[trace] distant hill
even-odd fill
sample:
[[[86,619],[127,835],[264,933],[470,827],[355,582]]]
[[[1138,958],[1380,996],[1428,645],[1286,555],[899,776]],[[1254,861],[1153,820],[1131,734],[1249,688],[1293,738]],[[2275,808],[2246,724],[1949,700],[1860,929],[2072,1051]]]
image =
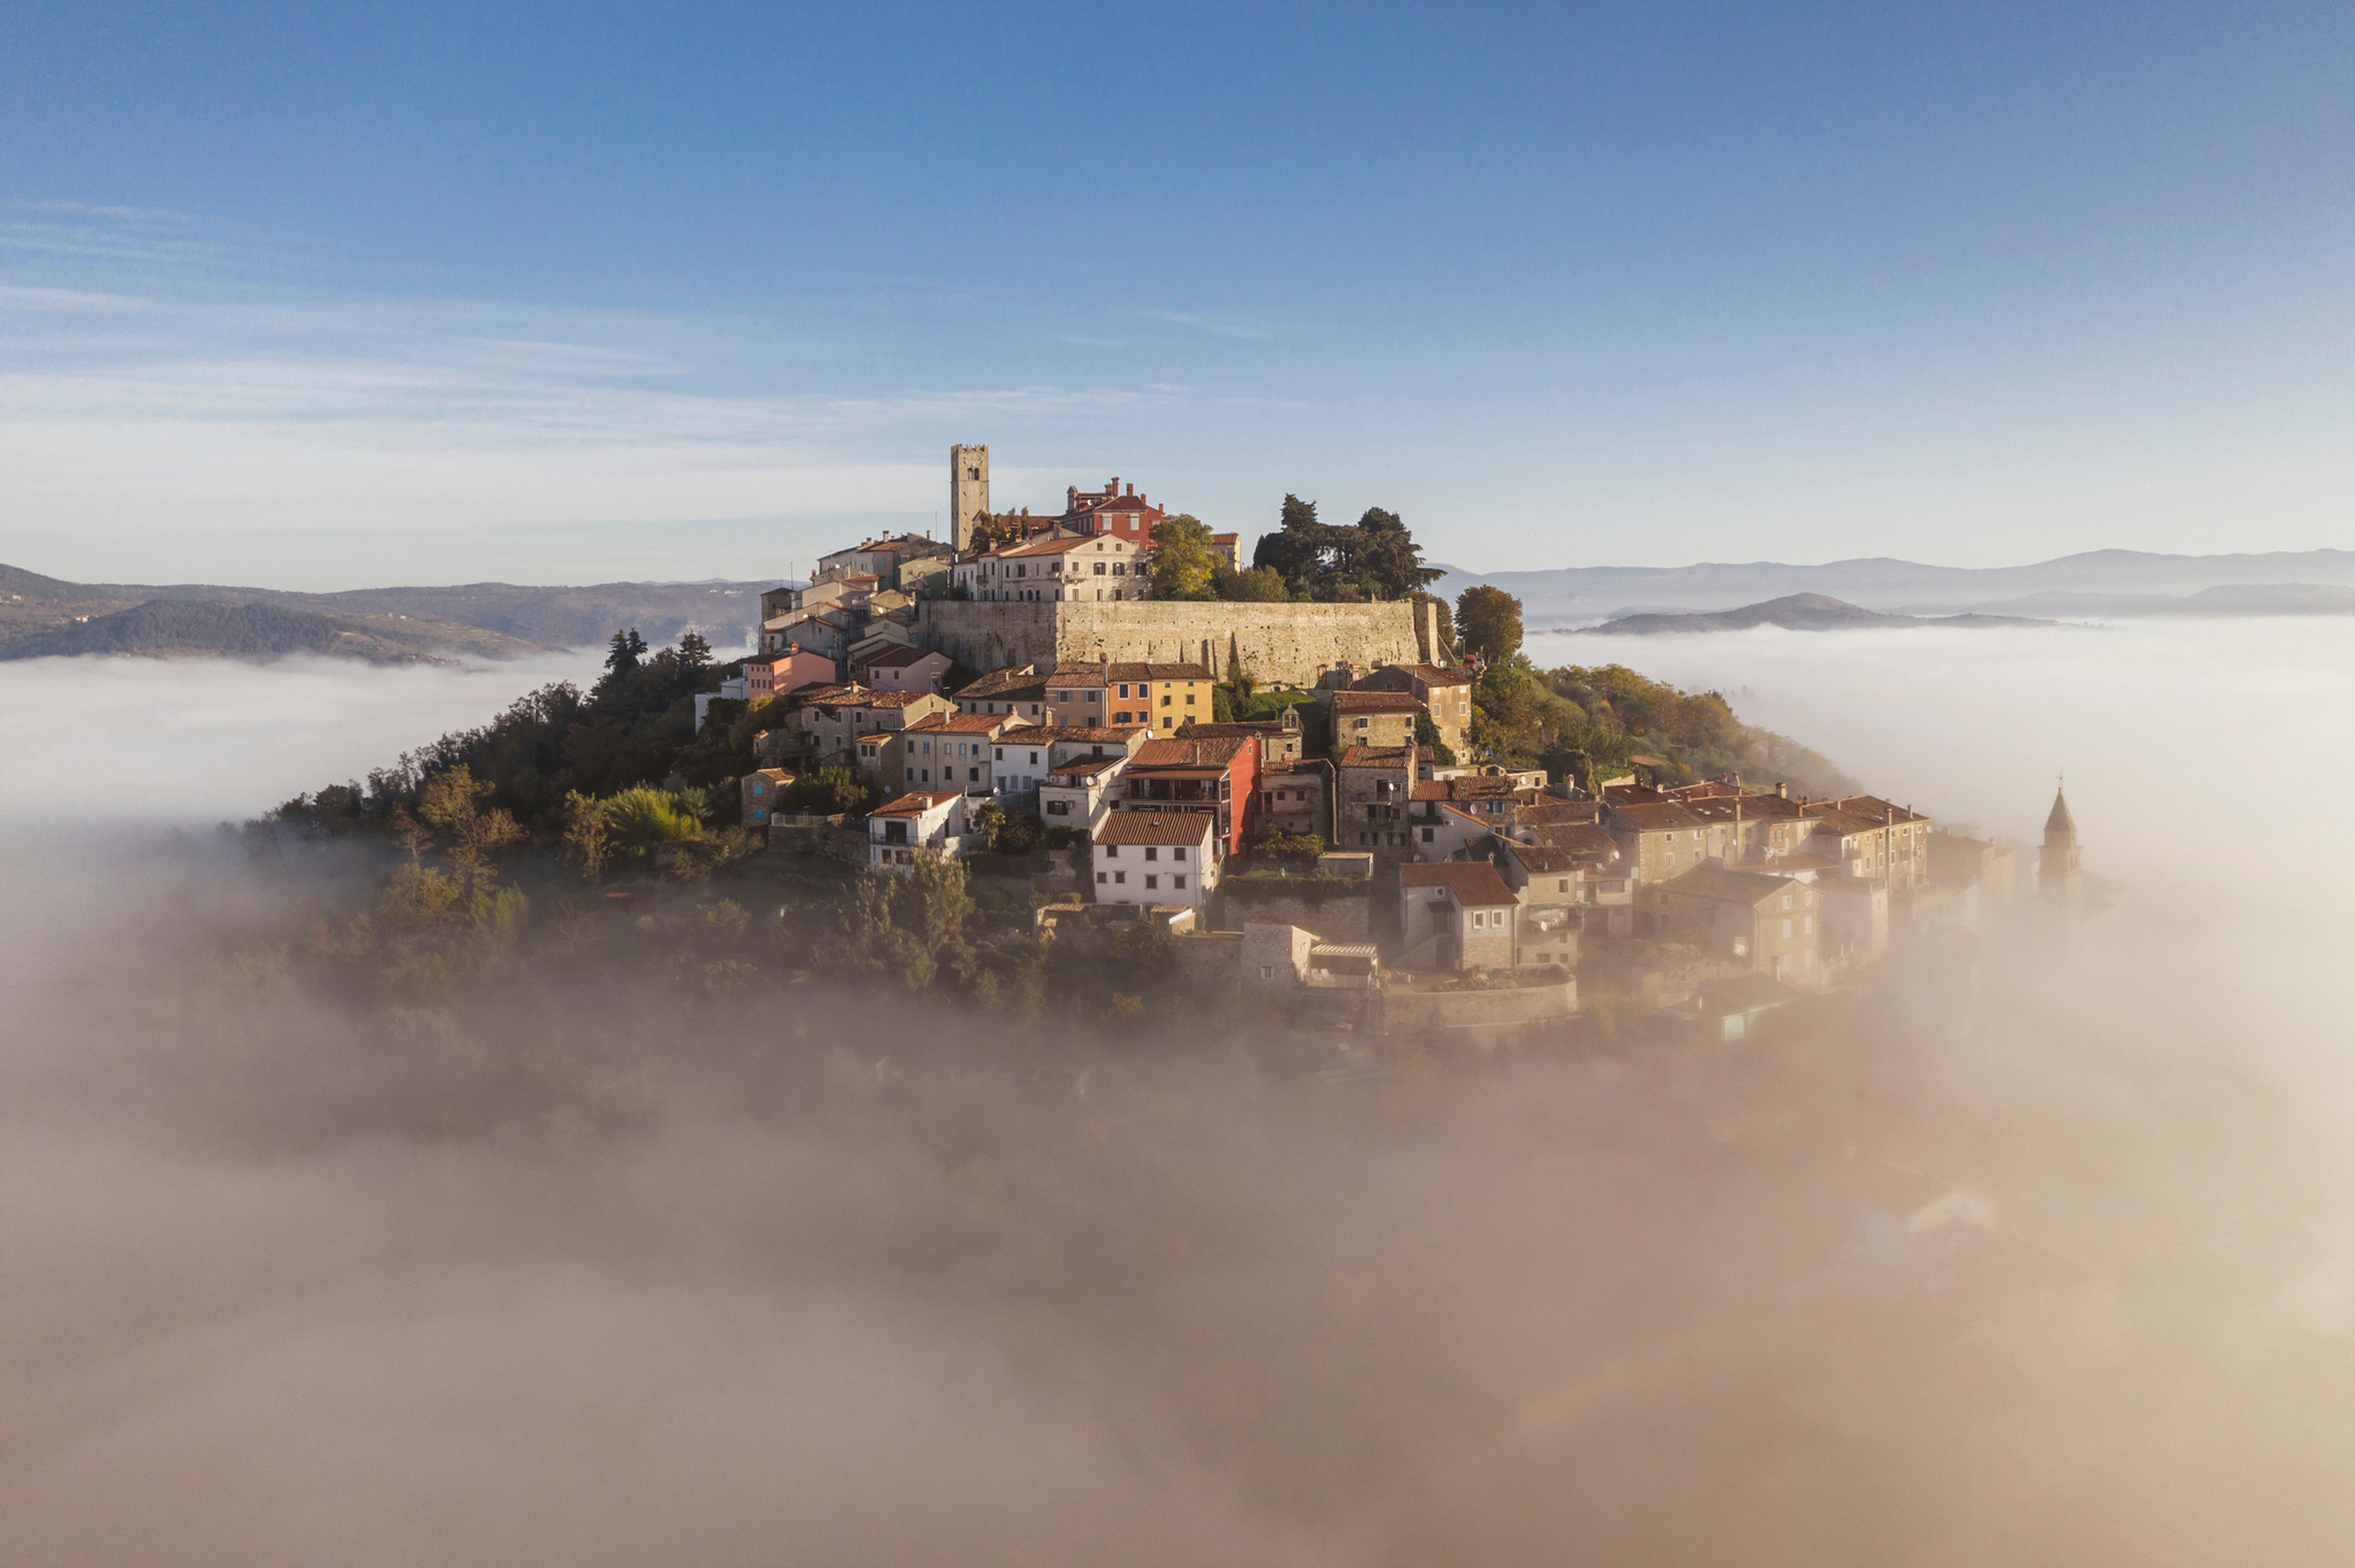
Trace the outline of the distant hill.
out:
[[[296,654],[352,658],[380,663],[445,662],[441,654],[453,649],[496,656],[533,651],[532,646],[476,629],[378,617],[360,619],[329,616],[268,604],[190,600],[156,600],[24,633],[0,644],[0,659],[92,655],[276,657]]]
[[[143,642],[140,652],[204,652],[245,648],[252,638],[282,637],[285,652],[316,652],[322,628],[295,621],[248,618],[241,631],[235,618],[180,619],[154,615],[117,622],[111,618],[153,604],[265,606],[336,622],[331,648],[368,658],[452,653],[499,659],[555,648],[602,645],[616,629],[634,627],[655,645],[671,642],[692,626],[722,650],[748,643],[756,636],[760,594],[773,583],[613,583],[582,587],[540,587],[496,583],[304,593],[209,584],[76,584],[13,567],[0,566],[0,657],[32,656],[30,652],[121,652],[123,639]],[[78,630],[102,618],[113,628],[91,634]]]
[[[1451,567],[1435,590],[1452,598],[1475,583],[1490,583],[1521,598],[1529,625],[1593,622],[1625,613],[1631,605],[1661,611],[1716,611],[1800,594],[1823,594],[1881,612],[1971,611],[2001,613],[2021,596],[2051,593],[2185,596],[2239,584],[2355,586],[2355,550],[2319,549],[2303,552],[2205,556],[2169,555],[2120,550],[2089,552],[2018,567],[1972,568],[1939,567],[1891,558],[1861,558],[1815,565],[1761,562],[1663,567],[1577,567],[1544,570],[1472,573]],[[2216,613],[2276,613],[2284,611],[2220,611]]]
[[[1640,635],[1735,630],[1767,625],[1796,630],[1823,630],[1919,626],[2029,626],[2051,624],[2043,620],[1969,613],[1931,617],[1881,613],[1821,594],[1806,592],[1720,612],[1640,612],[1619,617],[1583,630],[1595,634]]]
[[[2100,618],[2302,616],[2355,614],[2355,588],[2307,583],[2221,585],[2187,595],[2137,595],[2091,593],[2057,590],[1970,607],[1986,612]]]

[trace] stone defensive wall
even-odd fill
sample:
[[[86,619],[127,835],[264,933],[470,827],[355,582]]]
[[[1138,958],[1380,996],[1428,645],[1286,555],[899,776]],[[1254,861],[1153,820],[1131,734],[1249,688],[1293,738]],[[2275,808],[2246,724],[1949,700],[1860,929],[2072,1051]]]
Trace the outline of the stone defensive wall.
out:
[[[1199,662],[1220,680],[1241,669],[1264,685],[1314,686],[1319,668],[1347,660],[1360,664],[1431,661],[1438,654],[1436,607],[1405,601],[1358,604],[1149,600],[1039,602],[921,600],[914,628],[916,641],[979,671],[1028,662]]]

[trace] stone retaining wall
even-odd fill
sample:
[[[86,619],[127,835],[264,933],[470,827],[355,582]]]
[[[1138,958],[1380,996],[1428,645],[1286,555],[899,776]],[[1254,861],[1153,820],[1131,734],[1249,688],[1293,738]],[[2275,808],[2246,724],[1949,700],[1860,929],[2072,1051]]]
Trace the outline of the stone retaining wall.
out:
[[[1417,991],[1396,987],[1385,988],[1382,1002],[1385,1027],[1391,1030],[1435,1030],[1508,1033],[1572,1016],[1577,1008],[1576,981],[1571,979],[1557,985],[1515,987],[1471,991]]]
[[[1220,601],[969,601],[943,599],[919,602],[914,639],[978,671],[1025,663],[1160,661],[1200,662],[1220,680],[1241,670],[1265,684],[1312,686],[1319,668],[1347,660],[1359,664],[1413,662],[1436,656],[1436,608],[1401,601],[1372,604],[1241,603]]]

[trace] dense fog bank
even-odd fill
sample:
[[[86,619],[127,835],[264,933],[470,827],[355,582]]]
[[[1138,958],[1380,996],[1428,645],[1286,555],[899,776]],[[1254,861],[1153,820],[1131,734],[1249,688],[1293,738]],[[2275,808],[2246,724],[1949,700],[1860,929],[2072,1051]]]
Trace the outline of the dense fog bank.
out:
[[[857,992],[823,973],[735,995],[549,948],[509,956],[494,984],[431,1006],[314,984],[297,960],[306,913],[377,874],[366,845],[256,861],[230,839],[6,824],[0,841],[0,1563],[1031,1562],[2263,1564],[2346,1560],[2355,1529],[2355,1095],[2338,964],[2349,922],[2314,890],[2351,852],[2324,837],[2281,882],[2231,873],[2245,841],[2166,855],[2147,842],[2234,756],[2286,742],[2334,765],[2348,662],[2306,649],[2295,688],[2196,641],[2114,664],[2054,661],[2014,734],[1984,727],[2029,675],[1881,648],[1857,661],[1761,639],[1746,679],[1630,655],[1646,672],[1709,683],[1891,792],[2019,833],[2051,797],[2039,747],[2064,748],[2091,868],[2121,877],[2108,910],[2067,927],[2031,918],[1907,943],[1881,978],[1732,1050],[1638,1047],[1474,1058],[1401,1042],[1371,1077],[1328,1078],[1331,1047],[1229,1015],[1171,1014],[1123,1032]],[[1995,1228],[1925,1260],[1885,1189],[1899,1166],[1987,1203]],[[224,790],[277,764],[225,705],[195,788]]]

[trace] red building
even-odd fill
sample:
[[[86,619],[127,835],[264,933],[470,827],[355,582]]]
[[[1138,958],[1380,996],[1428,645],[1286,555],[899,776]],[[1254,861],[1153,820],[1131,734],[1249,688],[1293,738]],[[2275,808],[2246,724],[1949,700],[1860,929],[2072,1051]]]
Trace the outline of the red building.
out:
[[[1169,812],[1200,811],[1216,816],[1218,839],[1223,853],[1238,853],[1257,830],[1261,747],[1256,736],[1216,738],[1158,738],[1146,741],[1135,752],[1123,777],[1124,796],[1116,804],[1117,810]]]
[[[1082,492],[1075,486],[1067,488],[1067,509],[1060,521],[1062,525],[1089,535],[1104,534],[1124,538],[1140,546],[1147,545],[1157,524],[1167,515],[1166,510],[1137,495],[1132,483],[1124,494],[1120,479],[1114,475],[1102,492]]]

